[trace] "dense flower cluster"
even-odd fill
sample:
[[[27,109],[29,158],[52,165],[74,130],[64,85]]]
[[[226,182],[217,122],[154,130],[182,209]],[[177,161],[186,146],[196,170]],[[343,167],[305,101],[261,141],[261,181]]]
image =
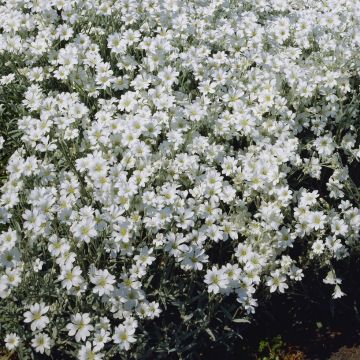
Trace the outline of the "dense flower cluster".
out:
[[[335,262],[345,258],[358,243],[360,226],[359,193],[349,173],[349,166],[360,158],[354,78],[359,77],[360,2],[356,0],[248,0],[181,1],[177,0],[6,0],[0,7],[0,54],[5,60],[0,85],[4,89],[25,84],[23,98],[19,99],[17,125],[21,133],[21,144],[8,160],[0,200],[0,284],[1,308],[17,299],[23,302],[20,324],[8,321],[3,339],[9,351],[25,343],[36,352],[49,354],[53,346],[72,349],[79,359],[102,359],[110,349],[126,353],[136,341],[141,324],[161,316],[163,309],[156,296],[146,291],[153,277],[158,277],[165,263],[173,261],[177,270],[200,282],[210,296],[230,296],[241,305],[244,314],[254,313],[258,302],[257,291],[261,286],[271,292],[286,292],[293,281],[301,281],[307,261],[321,264],[328,274],[323,281],[334,287],[333,298],[344,296],[340,286],[342,281],[335,273]],[[300,258],[292,250],[299,246],[305,249]],[[0,137],[0,147],[5,147],[9,139]],[[223,256],[213,257],[220,248]]]

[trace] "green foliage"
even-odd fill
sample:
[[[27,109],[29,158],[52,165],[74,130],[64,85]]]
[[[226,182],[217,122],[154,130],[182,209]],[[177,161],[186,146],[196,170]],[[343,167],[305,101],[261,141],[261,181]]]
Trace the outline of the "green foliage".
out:
[[[271,339],[265,339],[260,341],[258,349],[258,355],[257,355],[259,360],[282,360],[284,356],[285,347],[285,343],[282,339],[281,335],[279,335]]]

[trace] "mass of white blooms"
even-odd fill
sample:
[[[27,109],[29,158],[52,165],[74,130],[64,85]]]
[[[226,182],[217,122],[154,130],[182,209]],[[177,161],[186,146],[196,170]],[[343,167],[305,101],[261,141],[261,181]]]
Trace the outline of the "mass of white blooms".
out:
[[[334,299],[345,295],[340,286],[344,280],[336,272],[336,263],[346,258],[359,243],[360,215],[360,193],[349,173],[349,166],[360,161],[359,127],[355,80],[360,74],[360,0],[1,0],[0,5],[0,84],[3,94],[16,85],[23,90],[17,104],[17,129],[21,132],[20,143],[8,159],[1,184],[0,207],[0,251],[1,343],[9,350],[23,349],[25,358],[29,352],[50,354],[54,348],[63,349],[77,359],[110,359],[114,354],[126,355],[136,343],[144,325],[161,318],[167,310],[154,288],[166,288],[169,267],[186,281],[196,283],[213,302],[228,297],[240,306],[239,315],[252,316],[261,298],[258,291],[286,293],[294,282],[302,281],[308,263],[317,264],[328,275],[322,280],[332,288]],[[0,136],[0,148],[5,149],[10,138]]]

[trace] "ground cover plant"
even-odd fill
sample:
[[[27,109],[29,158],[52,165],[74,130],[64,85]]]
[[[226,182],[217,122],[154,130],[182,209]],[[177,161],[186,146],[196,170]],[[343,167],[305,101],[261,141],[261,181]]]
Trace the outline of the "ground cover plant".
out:
[[[359,173],[360,144],[359,129],[360,1],[356,0],[108,0],[1,0],[0,5],[0,188],[0,344],[21,359],[115,359],[199,358],[200,347],[212,341],[230,350],[242,336],[241,327],[251,322],[258,308],[276,293],[286,297],[293,287],[309,278],[329,287],[329,297],[335,300],[348,295],[344,290],[353,273],[347,265],[359,251],[360,210]]]

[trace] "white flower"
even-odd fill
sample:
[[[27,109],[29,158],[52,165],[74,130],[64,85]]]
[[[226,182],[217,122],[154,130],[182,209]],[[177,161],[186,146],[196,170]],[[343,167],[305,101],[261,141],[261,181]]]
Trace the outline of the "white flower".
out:
[[[203,264],[207,262],[208,262],[208,257],[205,253],[205,251],[203,248],[196,246],[191,246],[188,251],[181,255],[181,267],[187,270],[202,270],[203,268]]]
[[[13,333],[10,333],[6,335],[4,340],[5,342],[5,346],[9,351],[13,350],[17,348],[20,342],[20,338],[17,334]]]
[[[237,248],[236,249],[235,255],[240,263],[245,263],[250,257],[253,253],[250,246],[246,244],[238,244]]]
[[[149,319],[153,319],[160,316],[160,314],[162,311],[159,306],[159,303],[155,302],[152,302],[148,304],[148,309],[147,316]]]
[[[46,306],[43,302],[39,303],[36,303],[30,306],[30,310],[24,313],[25,320],[23,321],[27,323],[31,322],[31,329],[32,331],[44,329],[50,321],[48,317],[44,315],[48,312],[50,306]]]
[[[135,328],[127,326],[121,325],[120,325],[116,327],[115,326],[113,338],[114,343],[119,345],[120,349],[122,349],[129,350],[132,343],[136,341],[135,337],[133,336],[135,332]]]
[[[213,266],[211,270],[208,269],[206,274],[205,277],[205,282],[208,286],[208,292],[219,293],[221,290],[226,288],[229,282],[229,281],[226,275],[222,269],[219,269],[215,266]]]
[[[278,269],[272,272],[271,273],[271,277],[268,277],[267,282],[266,280],[266,285],[270,287],[270,292],[275,292],[277,289],[280,293],[284,293],[284,290],[288,288],[288,286],[286,283],[286,278]]]
[[[19,267],[20,268],[16,268],[10,269],[12,268],[6,268],[5,273],[5,274],[0,277],[1,281],[1,283],[14,287],[16,287],[20,285],[21,281],[21,268]]]
[[[339,285],[335,285],[334,291],[332,295],[333,298],[336,299],[340,298],[346,295],[341,289]]]
[[[311,212],[308,217],[310,226],[311,226],[316,230],[323,229],[325,224],[326,219],[326,215],[323,212],[319,211],[314,211],[316,212]]]
[[[18,239],[16,231],[11,229],[8,229],[8,231],[0,233],[0,249],[2,249],[2,251],[7,250],[11,250],[16,244],[17,239]]]
[[[154,249],[152,248],[148,248],[146,245],[145,247],[138,249],[140,250],[139,255],[135,255],[134,258],[134,259],[138,265],[143,266],[147,266],[152,264],[152,263],[155,259],[155,257],[150,254],[152,254]]]
[[[347,234],[348,230],[348,226],[343,219],[333,219],[331,223],[331,229],[334,235],[341,235],[343,236]]]
[[[312,245],[312,249],[313,253],[317,255],[321,255],[324,252],[325,246],[324,242],[322,240],[318,239]]]
[[[83,281],[83,279],[81,275],[82,272],[79,266],[77,266],[73,267],[71,263],[70,264],[66,264],[61,268],[61,272],[58,278],[61,282],[63,287],[69,290],[73,287],[77,287],[81,285]]]
[[[38,333],[40,334],[35,335],[31,342],[31,346],[35,349],[35,351],[40,353],[43,354],[46,350],[50,350],[51,348],[51,340],[49,336],[47,334],[43,333]]]
[[[11,83],[15,80],[15,75],[14,73],[10,73],[10,74],[2,76],[0,79],[0,85],[7,85]],[[0,142],[1,144],[1,140]],[[0,147],[1,149],[1,145]]]
[[[71,316],[71,323],[66,324],[66,328],[68,331],[69,336],[74,336],[75,334],[75,338],[76,342],[79,342],[80,340],[85,341],[88,336],[90,336],[90,332],[95,328],[90,324],[91,320],[89,313],[78,313],[76,314]]]
[[[99,294],[99,296],[105,295],[109,295],[114,289],[115,277],[111,274],[106,269],[104,270],[95,270],[90,276],[90,281],[96,286],[93,288],[93,292]]]
[[[73,232],[74,236],[78,238],[78,239],[87,243],[89,243],[91,239],[97,235],[97,232],[95,228],[95,222],[90,218],[86,218],[77,223],[74,223],[71,229]]]
[[[34,272],[39,272],[42,268],[44,263],[45,262],[41,261],[38,257],[35,261],[33,266]]]
[[[324,156],[328,156],[332,154],[335,149],[335,145],[334,144],[331,136],[327,135],[325,136],[323,136],[316,139],[315,144],[316,147],[319,154],[319,155]]]
[[[99,360],[103,359],[104,356],[105,355],[98,352],[98,349],[95,349],[95,347],[92,347],[91,343],[88,341],[87,340],[86,344],[81,346],[78,352],[78,359],[81,360]]]
[[[105,345],[106,343],[110,341],[110,336],[109,332],[102,328],[94,334],[94,338],[93,343],[94,347],[94,351],[98,351],[102,349]]]

